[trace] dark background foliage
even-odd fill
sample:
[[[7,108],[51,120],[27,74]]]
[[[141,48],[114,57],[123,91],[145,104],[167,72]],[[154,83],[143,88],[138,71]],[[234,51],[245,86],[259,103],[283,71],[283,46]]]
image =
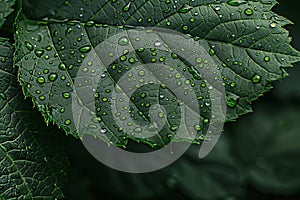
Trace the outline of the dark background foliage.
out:
[[[225,131],[213,152],[206,158],[200,161],[197,157],[197,147],[192,147],[186,155],[167,168],[156,172],[142,175],[121,173],[106,167],[92,157],[78,140],[72,140],[71,149],[69,153],[71,166],[66,192],[67,199],[75,200],[79,199],[94,200],[111,198],[112,199],[222,199],[230,200],[239,199],[280,199],[285,200],[300,199],[300,89],[300,63],[293,68],[287,70],[291,75],[287,78],[276,83],[273,90],[258,101],[254,102],[253,107],[254,112],[242,117],[236,122],[225,124]],[[277,13],[290,19],[295,24],[286,26],[293,38],[293,46],[300,50],[300,18],[299,7],[296,0],[280,0],[278,5],[274,9]]]

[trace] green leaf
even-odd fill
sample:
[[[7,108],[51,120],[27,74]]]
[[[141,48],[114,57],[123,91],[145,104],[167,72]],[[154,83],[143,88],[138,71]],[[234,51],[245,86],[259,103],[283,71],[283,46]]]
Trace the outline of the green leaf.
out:
[[[227,113],[226,117],[227,121],[235,120],[238,116],[252,111],[251,102],[261,96],[272,87],[271,83],[287,76],[284,67],[290,67],[292,63],[300,61],[300,54],[290,46],[290,39],[286,30],[281,27],[292,22],[271,11],[276,2],[240,1],[233,1],[218,3],[212,0],[207,0],[190,2],[186,0],[178,2],[153,0],[149,1],[92,1],[84,3],[80,1],[39,1],[29,0],[24,2],[23,15],[17,27],[15,62],[20,67],[19,78],[26,96],[32,97],[44,116],[47,123],[53,121],[69,133],[77,137],[82,137],[86,134],[96,135],[107,141],[120,146],[125,146],[129,138],[148,143],[152,145],[163,145],[171,141],[190,141],[191,135],[196,134],[192,141],[198,143],[202,140],[208,129],[207,119],[212,115],[211,99],[208,99],[209,91],[206,83],[215,84],[213,80],[206,80],[201,73],[206,69],[205,73],[214,74],[218,71],[221,75],[219,79],[223,84],[226,91]],[[172,89],[161,89],[157,84],[140,87],[131,95],[136,95],[129,106],[125,109],[135,123],[144,126],[150,123],[149,115],[149,105],[159,104],[163,106],[168,118],[168,124],[153,137],[145,139],[135,138],[141,131],[133,131],[134,135],[123,131],[123,127],[115,123],[115,113],[110,109],[112,93],[117,83],[128,69],[132,70],[146,63],[163,63],[169,66],[177,66],[178,73],[187,80],[187,84],[193,86],[197,96],[198,107],[193,109],[200,110],[202,118],[194,120],[186,120],[185,125],[190,128],[179,136],[175,134],[181,118],[178,104],[185,94],[175,99]],[[166,44],[168,48],[164,51],[147,48],[134,52],[126,52],[112,63],[103,74],[105,78],[100,81],[95,94],[95,111],[85,107],[76,111],[75,116],[80,119],[73,119],[72,100],[72,95],[75,79],[79,77],[87,77],[98,73],[96,64],[114,54],[108,50],[112,47],[101,47],[97,46],[112,36],[124,33],[128,33],[136,27],[154,27],[170,29],[186,35],[183,44],[197,45],[190,48],[199,50],[198,45],[205,50],[199,57],[197,66],[191,67],[193,61],[185,59],[174,54],[176,48],[180,48],[167,40]],[[119,46],[129,46],[138,38],[120,38],[114,42]],[[153,36],[165,39],[175,38],[170,34],[169,38],[161,33]],[[185,55],[194,53],[189,49],[185,49]],[[142,75],[135,78],[143,81]],[[163,91],[164,100],[159,99]],[[153,66],[152,71],[160,71]],[[104,134],[99,134],[99,126]],[[87,90],[91,88],[87,87],[80,90]],[[167,100],[174,98],[173,103]],[[90,118],[100,122],[92,122]],[[77,101],[81,102],[80,94]],[[149,98],[152,94],[156,98]],[[93,58],[89,57],[94,54]]]
[[[13,66],[12,62],[13,50],[12,46],[7,39],[0,38],[0,83],[0,156],[0,196],[6,199],[51,199],[63,197],[62,188],[64,185],[64,179],[66,175],[67,159],[63,149],[62,135],[58,133],[56,129],[44,126],[40,113],[32,108],[32,103],[29,99],[25,100],[20,87],[17,81],[17,71]]]
[[[0,29],[6,20],[6,17],[13,12],[13,10],[12,6],[14,6],[15,2],[15,0],[0,0]]]

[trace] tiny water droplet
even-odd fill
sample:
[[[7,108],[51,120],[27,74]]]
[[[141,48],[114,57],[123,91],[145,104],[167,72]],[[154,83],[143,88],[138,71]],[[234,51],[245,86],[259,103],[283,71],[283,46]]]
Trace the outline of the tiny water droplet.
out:
[[[49,73],[48,79],[53,82],[58,78],[56,77],[58,77],[56,73],[51,73],[50,75]]]
[[[245,9],[244,13],[249,16],[253,14],[253,10],[250,8],[246,8],[248,9]]]
[[[272,22],[270,25],[271,28],[274,28],[278,25],[277,24],[276,22]]]
[[[44,53],[44,50],[35,50],[35,54],[37,57],[41,57]]]
[[[43,101],[47,98],[45,96],[41,96],[38,98],[42,101]]]
[[[93,21],[88,21],[86,24],[86,26],[91,27],[95,25],[95,22]]]
[[[201,131],[202,127],[199,125],[195,125],[195,129],[198,131]]]
[[[68,120],[65,120],[64,124],[66,125],[70,125],[71,124],[71,120],[67,119]]]
[[[128,4],[123,7],[123,11],[125,12],[129,11],[131,4],[131,2],[128,3]]]
[[[252,82],[255,83],[259,83],[261,80],[261,76],[260,76],[256,74],[252,77]]]
[[[161,45],[161,40],[160,42],[159,40],[155,42],[154,45],[156,47],[162,46]]]
[[[212,49],[211,48],[209,52],[210,56],[214,56],[215,55],[215,51]]]
[[[192,9],[194,7],[187,4],[185,4],[177,11],[180,13],[186,13]]]
[[[129,44],[129,41],[127,37],[121,37],[118,42],[119,45],[125,46]]]
[[[66,70],[66,67],[64,63],[60,63],[59,65],[59,69],[64,70]]]
[[[218,6],[216,7],[215,8],[216,11],[220,11],[222,9]]]
[[[69,92],[66,92],[62,94],[64,98],[69,99],[71,96]]]
[[[269,56],[265,56],[264,59],[265,62],[269,62],[270,61],[270,57]]]
[[[204,119],[203,122],[204,123],[206,124],[209,123],[209,119]]]
[[[99,131],[103,134],[105,134],[107,131],[107,129],[104,128]]]
[[[88,45],[84,46],[80,48],[79,49],[80,52],[85,53],[89,52],[91,49],[92,48]]]
[[[41,84],[45,83],[45,78],[41,76],[37,78],[37,82]]]
[[[33,50],[33,46],[30,42],[26,41],[25,43],[25,47],[29,50],[32,51]]]
[[[171,53],[171,57],[174,59],[177,59],[178,57],[178,55],[174,53]]]
[[[129,63],[134,63],[135,61],[136,60],[132,57],[131,57],[128,59]]]
[[[103,102],[107,102],[108,100],[108,98],[104,97],[102,99]]]

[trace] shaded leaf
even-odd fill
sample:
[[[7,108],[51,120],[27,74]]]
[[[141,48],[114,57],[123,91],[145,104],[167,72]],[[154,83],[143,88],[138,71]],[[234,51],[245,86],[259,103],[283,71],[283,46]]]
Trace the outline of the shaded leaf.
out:
[[[41,115],[32,107],[32,103],[29,99],[25,100],[20,87],[17,81],[17,70],[13,68],[12,59],[13,51],[12,46],[6,39],[0,38],[0,79],[1,83],[0,88],[0,177],[0,195],[6,199],[51,199],[63,197],[62,190],[64,183],[66,174],[67,160],[66,155],[64,151],[64,147],[62,135],[57,133],[57,129],[44,126]]]
[[[1,0],[0,3],[0,28],[1,28],[5,21],[7,16],[11,13],[13,12],[13,10],[12,6],[15,4],[15,0]]]

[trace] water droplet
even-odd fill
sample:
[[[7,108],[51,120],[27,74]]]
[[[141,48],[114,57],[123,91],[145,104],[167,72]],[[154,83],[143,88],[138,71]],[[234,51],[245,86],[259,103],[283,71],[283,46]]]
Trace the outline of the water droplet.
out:
[[[26,41],[25,43],[25,47],[29,50],[32,51],[33,49],[33,45],[29,42]]]
[[[144,76],[145,74],[146,73],[142,70],[137,73],[141,76]]]
[[[195,129],[198,131],[202,131],[200,130],[202,129],[200,125],[195,125]]]
[[[209,123],[209,119],[204,119],[203,122],[204,123],[206,124]]]
[[[64,94],[63,92],[63,97],[67,99],[69,99],[71,96],[69,92],[65,92]]]
[[[123,8],[124,13],[125,12],[129,11],[131,4],[131,2],[130,2],[125,6]]]
[[[45,96],[41,96],[38,98],[42,101],[43,101],[47,98]]]
[[[248,9],[245,9],[244,13],[249,16],[253,14],[253,10],[250,8],[246,8]]]
[[[108,100],[108,98],[104,97],[102,99],[103,102],[107,102]]]
[[[132,57],[128,59],[129,63],[134,63],[135,61],[136,60]]]
[[[58,77],[56,73],[51,73],[50,75],[49,73],[48,79],[53,82],[58,78],[56,77]]]
[[[242,4],[247,3],[247,1],[243,0],[231,0],[226,3],[229,5],[234,6],[238,6]]]
[[[0,93],[0,98],[4,100],[6,100],[6,95],[4,93]]]
[[[256,74],[252,77],[252,82],[255,83],[259,83],[261,80],[261,76],[260,76]]]
[[[272,22],[270,25],[271,28],[274,28],[278,25],[277,24],[276,22]]]
[[[120,57],[121,62],[122,61],[126,61],[127,60],[127,56],[124,55]]]
[[[99,131],[103,134],[107,133],[107,129],[104,128]]]
[[[214,56],[215,55],[215,51],[212,49],[211,48],[209,52],[210,56]]]
[[[121,37],[118,42],[118,44],[124,46],[129,44],[129,41],[127,37]]]
[[[220,11],[222,9],[218,6],[216,7],[215,8],[216,11]]]
[[[41,84],[45,83],[45,78],[41,76],[37,78],[37,82]]]
[[[192,9],[193,7],[187,4],[185,4],[177,11],[180,13],[186,13]]]
[[[88,21],[86,24],[86,26],[91,27],[95,25],[95,22],[93,21]]]
[[[66,70],[66,67],[64,63],[60,63],[59,68],[59,69],[64,70]]]
[[[143,130],[139,127],[138,127],[133,130],[137,133],[141,133],[142,131]]]
[[[185,31],[187,31],[188,30],[188,26],[185,25],[181,28]]]
[[[41,57],[44,53],[44,50],[35,50],[35,54],[37,57]]]
[[[269,56],[265,56],[264,59],[264,61],[269,62],[270,61],[270,57]]]
[[[79,49],[80,52],[85,53],[89,52],[91,49],[92,48],[88,45],[84,46],[80,48]]]
[[[67,119],[68,120],[65,120],[64,124],[66,125],[70,125],[71,124],[71,120]]]
[[[192,23],[196,22],[195,21],[195,18],[191,18],[188,20]]]
[[[177,59],[178,57],[178,55],[174,53],[171,53],[171,57],[174,59]]]
[[[156,47],[162,46],[161,45],[161,40],[160,42],[159,40],[155,42],[154,45]]]

